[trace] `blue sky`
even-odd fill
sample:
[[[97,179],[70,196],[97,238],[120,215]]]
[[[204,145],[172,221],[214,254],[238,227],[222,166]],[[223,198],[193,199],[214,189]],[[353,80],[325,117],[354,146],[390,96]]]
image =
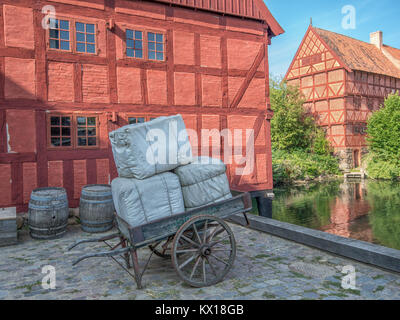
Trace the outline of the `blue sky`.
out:
[[[273,76],[285,75],[286,72],[293,58],[310,23],[310,17],[312,17],[314,26],[349,36],[364,41],[369,42],[369,33],[379,30],[383,31],[383,43],[400,49],[400,0],[264,0],[271,12],[286,32],[285,33],[272,39],[272,44],[269,49],[269,57],[270,71]],[[342,29],[342,21],[345,15],[342,14],[342,8],[347,5],[351,5],[355,8],[356,18],[356,29]]]

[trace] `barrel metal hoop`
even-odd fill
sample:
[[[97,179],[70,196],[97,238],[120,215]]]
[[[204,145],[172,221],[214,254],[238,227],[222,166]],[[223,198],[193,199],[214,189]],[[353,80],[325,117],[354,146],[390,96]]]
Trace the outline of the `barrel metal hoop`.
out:
[[[54,205],[48,206],[41,206],[30,203],[29,202],[28,208],[31,209],[46,211],[51,211],[59,209],[66,209],[65,204],[60,206],[52,206]]]
[[[82,198],[81,197],[80,202],[94,203],[98,204],[105,203],[111,203],[114,201],[111,199],[105,200],[99,201],[101,200],[90,200]]]
[[[31,200],[40,201],[40,202],[55,201],[61,201],[68,200],[66,195],[64,195],[56,197],[47,197],[37,196],[34,194],[31,195]]]
[[[80,220],[82,224],[91,225],[98,225],[109,224],[113,223],[114,219],[110,220],[108,220],[101,222],[91,222],[84,220],[80,219]]]

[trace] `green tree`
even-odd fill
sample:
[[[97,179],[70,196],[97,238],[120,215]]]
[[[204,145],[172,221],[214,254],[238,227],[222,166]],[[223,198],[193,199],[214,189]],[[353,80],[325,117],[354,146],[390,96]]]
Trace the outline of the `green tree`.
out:
[[[270,94],[271,106],[274,112],[274,116],[271,121],[271,129],[272,149],[277,150],[290,151],[301,150],[321,155],[326,155],[332,152],[330,145],[326,138],[324,131],[318,128],[313,117],[303,106],[305,101],[302,96],[300,91],[297,87],[289,86],[285,81],[271,80]]]
[[[400,97],[397,93],[392,95],[389,95],[384,104],[383,108],[373,113],[368,122],[367,131],[369,147],[374,157],[384,161],[394,162],[396,164],[400,164]]]

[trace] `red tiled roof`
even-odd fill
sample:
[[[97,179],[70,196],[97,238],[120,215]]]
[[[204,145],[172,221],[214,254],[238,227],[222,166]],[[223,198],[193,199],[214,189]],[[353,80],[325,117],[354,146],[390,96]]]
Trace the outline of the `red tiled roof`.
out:
[[[352,70],[356,70],[391,76],[393,77],[400,78],[400,69],[395,66],[384,54],[382,51],[372,44],[365,42],[333,32],[313,27],[313,29],[337,55],[341,60],[345,64]],[[384,48],[391,53],[393,57],[400,59],[400,50],[385,45]]]
[[[263,0],[153,0],[160,2],[169,3],[175,5],[189,7],[209,11],[232,15],[242,17],[264,21],[268,24],[274,36],[284,33],[285,32],[269,11]]]

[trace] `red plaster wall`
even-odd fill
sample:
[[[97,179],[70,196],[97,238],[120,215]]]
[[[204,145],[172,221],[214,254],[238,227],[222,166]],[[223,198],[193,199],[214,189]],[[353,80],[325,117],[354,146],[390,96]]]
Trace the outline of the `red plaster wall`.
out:
[[[4,15],[4,31],[5,45],[11,47],[17,47],[30,49],[34,49],[34,34],[32,26],[33,24],[33,12],[31,8],[23,8],[15,6],[4,5],[3,9]]]
[[[5,60],[5,86],[4,90],[6,99],[35,99],[36,94],[35,73],[35,59],[22,59],[18,58],[6,57]]]
[[[201,35],[200,38],[201,62],[201,66],[213,68],[221,68],[221,38],[219,37],[207,35]]]
[[[6,111],[6,117],[7,129],[9,138],[8,143],[10,149],[9,152],[13,153],[36,152],[36,128],[35,115],[33,111],[29,110],[21,110],[11,109]]]
[[[228,173],[233,188],[243,190],[263,190],[272,188],[272,183],[269,126],[266,116],[267,112],[266,87],[268,76],[265,72],[265,56],[256,70],[251,69],[261,48],[268,42],[265,25],[257,22],[150,2],[119,0],[105,2],[101,0],[56,0],[35,2],[34,10],[28,6],[28,0],[23,0],[4,6],[0,0],[4,16],[4,25],[0,24],[0,43],[4,39],[4,74],[4,84],[0,91],[5,93],[0,98],[0,128],[8,127],[10,151],[0,147],[0,206],[17,206],[18,212],[26,211],[31,190],[36,187],[55,186],[67,188],[71,206],[78,206],[82,186],[89,183],[109,183],[117,174],[108,138],[108,132],[126,124],[129,116],[157,117],[163,115],[182,114],[190,133],[201,133],[201,129],[257,128],[256,149],[256,170],[250,176],[240,177],[234,175],[234,166],[229,166]],[[58,17],[97,24],[97,53],[93,55],[48,50],[46,32],[41,26],[41,5],[55,3]],[[64,114],[95,114],[99,116],[99,147],[91,149],[73,149],[53,150],[47,147],[47,115],[53,112]],[[124,52],[125,28],[165,32],[165,61],[154,62],[126,57]],[[202,144],[190,135],[195,156]],[[7,146],[7,133],[3,130],[0,136],[0,146]],[[106,24],[112,18],[116,24],[113,32],[107,30]],[[15,32],[23,28],[25,32]]]
[[[179,64],[194,65],[195,63],[194,35],[194,33],[177,31],[174,31],[173,35],[174,43],[174,63]]]

